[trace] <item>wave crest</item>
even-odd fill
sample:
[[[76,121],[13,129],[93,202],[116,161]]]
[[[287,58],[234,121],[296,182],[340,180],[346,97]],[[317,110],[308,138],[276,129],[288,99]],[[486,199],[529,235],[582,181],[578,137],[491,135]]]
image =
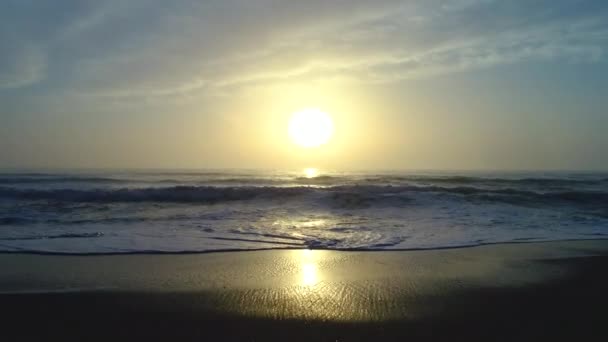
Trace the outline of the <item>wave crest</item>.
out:
[[[466,200],[500,202],[515,205],[549,205],[564,204],[591,207],[595,209],[608,210],[608,193],[600,191],[566,191],[538,192],[511,188],[491,189],[461,186],[457,187],[427,186],[389,186],[365,185],[357,186],[349,185],[320,188],[304,186],[292,187],[224,187],[202,186],[183,186],[152,188],[136,188],[83,190],[67,189],[41,190],[31,189],[0,188],[0,198],[19,200],[41,200],[59,202],[111,203],[116,202],[165,202],[210,204],[233,201],[265,200],[278,199],[286,200],[292,198],[316,194],[329,201],[333,208],[357,209],[380,205],[403,206],[417,199],[416,194],[427,193],[439,196],[457,196]],[[16,223],[10,218],[4,218],[3,224]]]

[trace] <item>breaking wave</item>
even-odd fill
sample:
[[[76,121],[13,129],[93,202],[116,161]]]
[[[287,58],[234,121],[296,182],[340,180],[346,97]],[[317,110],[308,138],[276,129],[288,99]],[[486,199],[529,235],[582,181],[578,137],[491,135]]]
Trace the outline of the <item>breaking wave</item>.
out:
[[[376,204],[389,204],[395,206],[407,205],[416,199],[416,194],[427,193],[438,195],[455,195],[470,201],[482,201],[499,202],[517,205],[534,205],[569,204],[589,206],[599,208],[608,208],[608,192],[596,191],[564,191],[538,192],[511,188],[489,189],[462,186],[454,187],[432,186],[383,186],[364,185],[360,186],[336,186],[321,188],[305,186],[287,187],[225,187],[203,186],[181,186],[154,188],[136,188],[84,190],[66,189],[43,190],[31,189],[19,189],[0,187],[0,198],[16,200],[40,200],[64,202],[86,202],[101,203],[124,202],[162,202],[210,204],[235,201],[287,199],[316,194],[329,201],[335,207],[356,209],[372,206]],[[4,218],[3,221],[11,221],[11,218]]]

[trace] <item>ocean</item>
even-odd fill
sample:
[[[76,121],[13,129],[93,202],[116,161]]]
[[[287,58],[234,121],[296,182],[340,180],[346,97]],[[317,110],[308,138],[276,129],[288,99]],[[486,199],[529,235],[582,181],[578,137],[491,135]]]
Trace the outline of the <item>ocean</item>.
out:
[[[515,242],[608,238],[608,174],[576,172],[439,172],[431,171],[341,172],[310,169],[286,171],[282,170],[111,171],[29,172],[0,172],[0,252],[75,253],[92,254],[101,253],[188,252],[292,248],[356,250],[423,249]]]

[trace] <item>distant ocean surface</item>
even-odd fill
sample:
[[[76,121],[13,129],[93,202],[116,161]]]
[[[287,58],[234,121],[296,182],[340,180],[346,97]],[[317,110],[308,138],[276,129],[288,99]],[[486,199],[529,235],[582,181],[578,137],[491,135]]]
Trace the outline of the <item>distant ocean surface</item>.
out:
[[[27,251],[61,253],[103,253],[186,252],[280,248],[368,249],[374,250],[436,248],[507,242],[608,238],[608,174],[590,173],[522,173],[366,172],[217,170],[209,171],[47,172],[0,172],[0,251]]]

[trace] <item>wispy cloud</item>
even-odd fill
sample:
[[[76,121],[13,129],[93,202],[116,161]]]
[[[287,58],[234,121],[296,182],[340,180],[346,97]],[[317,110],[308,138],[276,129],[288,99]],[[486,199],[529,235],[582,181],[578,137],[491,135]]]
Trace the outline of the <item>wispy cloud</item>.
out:
[[[5,45],[4,48],[0,48],[0,50],[9,52],[0,54],[0,64],[3,68],[0,68],[0,89],[11,89],[23,87],[38,83],[46,77],[46,56],[42,50],[38,47],[33,45],[15,46]]]
[[[157,1],[136,1],[124,6],[117,2],[101,4],[88,3],[60,21],[45,23],[50,27],[44,39],[15,33],[16,38],[2,44],[4,57],[0,61],[0,87],[24,87],[45,80],[45,69],[62,71],[49,74],[49,82],[72,93],[109,97],[162,97],[197,93],[208,94],[244,86],[297,80],[306,81],[337,77],[342,77],[361,82],[390,82],[478,69],[508,63],[549,60],[560,60],[577,63],[604,60],[608,44],[608,6],[602,1],[494,1],[488,0],[374,1],[325,1],[291,2],[230,0],[205,2],[179,1],[170,3]],[[36,5],[31,4],[19,14],[36,14]],[[11,32],[5,23],[2,29]],[[35,49],[26,46],[41,46]]]

